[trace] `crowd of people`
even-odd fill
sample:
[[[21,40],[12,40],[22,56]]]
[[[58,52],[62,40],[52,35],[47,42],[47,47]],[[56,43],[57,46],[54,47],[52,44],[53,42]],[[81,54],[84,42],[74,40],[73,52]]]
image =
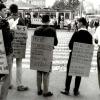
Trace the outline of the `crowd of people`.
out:
[[[6,100],[8,92],[8,89],[12,89],[13,87],[12,83],[11,85],[12,81],[12,73],[13,57],[13,51],[12,42],[14,38],[14,30],[16,29],[16,25],[25,25],[23,19],[21,19],[18,15],[18,6],[14,4],[11,5],[9,9],[11,14],[10,15],[7,19],[6,16],[6,6],[2,3],[0,3],[0,28],[2,31],[4,43],[6,55],[7,56],[7,60],[8,66],[7,65],[9,72],[9,74],[0,74],[0,79],[2,80],[3,78],[3,84],[1,89],[0,100]],[[28,87],[23,86],[22,83],[22,58],[16,58],[16,64],[17,68],[16,73],[17,79],[16,77],[17,86],[17,90],[20,91],[24,91],[28,90]]]
[[[13,54],[13,51],[12,42],[14,38],[15,32],[17,25],[20,25],[25,26],[25,22],[18,14],[18,6],[15,4],[10,5],[9,10],[10,10],[10,14],[9,17],[6,17],[6,6],[2,3],[0,3],[0,30],[2,30],[3,37],[5,50],[7,59],[8,66],[7,67],[9,71],[9,74],[4,74],[0,73],[0,82],[2,79],[3,83],[1,87],[0,98],[0,100],[7,100],[7,96],[9,89],[11,89],[13,88],[12,79],[12,75],[13,59],[15,58]],[[93,44],[93,39],[94,41],[94,43],[98,44],[99,49],[98,50],[97,57],[98,69],[98,73],[99,87],[100,85],[100,37],[99,33],[100,29],[100,25],[99,28],[97,25],[96,30],[96,31],[93,37],[87,29],[87,22],[85,18],[82,17],[77,20],[76,27],[75,31],[69,43],[69,48],[71,51],[70,53],[68,62],[67,67],[66,79],[65,84],[65,90],[60,92],[65,95],[69,95],[70,91],[70,86],[72,77],[73,76],[69,75],[69,70],[71,61],[73,46],[74,42],[84,43],[89,44]],[[34,32],[34,36],[50,37],[54,38],[54,46],[57,46],[58,42],[58,41],[55,28],[49,26],[50,18],[49,20],[49,15],[43,15],[42,17],[42,21],[43,25],[39,26],[41,27],[36,28]],[[48,97],[53,95],[53,93],[52,92],[48,90],[49,84],[49,82],[50,72],[48,72],[37,70],[37,95],[43,95],[44,97]],[[16,75],[17,91],[26,91],[29,89],[28,87],[23,85],[22,82],[22,59],[24,58],[16,58]],[[76,76],[75,81],[75,86],[73,90],[75,96],[77,96],[80,94],[79,89],[82,78],[81,76]],[[42,81],[43,83],[43,89],[42,86]]]
[[[12,89],[13,88],[12,79],[12,72],[13,62],[13,58],[16,58],[16,79],[17,87],[17,91],[27,91],[29,88],[23,85],[22,84],[22,60],[23,58],[18,57],[14,57],[13,50],[13,45],[12,47],[14,36],[15,38],[15,30],[17,29],[17,25],[25,26],[25,20],[18,15],[18,6],[15,4],[10,5],[9,10],[10,10],[10,14],[9,17],[6,17],[6,6],[2,3],[0,3],[0,28],[2,31],[3,36],[4,44],[7,60],[8,65],[7,67],[9,71],[9,74],[4,74],[0,73],[0,81],[3,81],[3,83],[1,87],[0,98],[0,100],[7,100],[8,89]],[[52,96],[53,94],[52,92],[48,91],[49,77],[50,72],[49,74],[49,72],[37,71],[37,86],[38,90],[37,94],[40,95],[43,93],[44,98],[45,97]],[[43,28],[42,26],[34,32],[35,37],[36,36],[53,37],[54,39],[54,45],[55,47],[58,43],[58,42],[55,29],[51,27],[49,27],[49,24],[50,20],[48,15],[44,15],[42,19],[42,23],[44,23]],[[45,81],[43,82],[44,84],[44,88],[42,92],[42,81]],[[42,78],[43,76],[43,80]],[[50,34],[47,34],[48,33]]]

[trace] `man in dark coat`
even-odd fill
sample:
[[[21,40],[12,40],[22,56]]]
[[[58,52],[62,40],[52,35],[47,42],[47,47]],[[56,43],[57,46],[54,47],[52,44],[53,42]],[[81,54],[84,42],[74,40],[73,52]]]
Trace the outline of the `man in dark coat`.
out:
[[[69,49],[71,50],[68,62],[67,67],[67,72],[65,86],[65,91],[61,91],[62,94],[68,95],[69,93],[71,80],[72,78],[73,77],[68,75],[69,73],[69,71],[71,59],[73,47],[74,42],[84,43],[91,44],[92,44],[92,35],[87,31],[86,27],[87,23],[85,18],[81,17],[83,18],[78,19],[78,29],[79,27],[78,31],[75,32],[72,37],[69,43]],[[81,76],[76,76],[75,81],[75,86],[73,91],[75,96],[78,96],[79,94],[79,88],[81,80]]]
[[[55,29],[49,26],[49,24],[50,20],[48,15],[43,15],[42,20],[43,25],[42,26],[37,28],[34,33],[35,36],[39,36],[50,37],[54,37],[54,45],[55,47],[58,43],[58,42]],[[40,71],[37,70],[37,81],[38,95],[42,95],[42,94],[43,91],[43,95],[45,97],[52,96],[53,94],[53,93],[48,91],[49,79],[50,72],[46,72]],[[42,87],[41,89],[42,82],[44,79],[44,83],[43,81],[44,88],[43,90],[42,92]]]
[[[5,51],[7,59],[7,65],[8,63],[7,69],[10,70],[11,69],[12,61],[12,55],[13,51],[11,43],[13,39],[13,35],[10,33],[10,29],[9,24],[6,18],[6,6],[4,4],[0,3],[0,30],[2,30],[2,32],[4,44]],[[6,100],[7,98],[8,90],[10,83],[9,85],[10,79],[9,81],[10,75],[11,74],[6,74],[0,73],[0,81],[4,81],[1,87],[0,98],[0,100]]]

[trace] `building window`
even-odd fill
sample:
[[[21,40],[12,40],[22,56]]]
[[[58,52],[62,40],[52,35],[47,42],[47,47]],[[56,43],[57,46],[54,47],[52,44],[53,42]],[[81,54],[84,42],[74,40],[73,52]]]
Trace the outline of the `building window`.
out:
[[[65,19],[69,19],[69,13],[65,13]]]

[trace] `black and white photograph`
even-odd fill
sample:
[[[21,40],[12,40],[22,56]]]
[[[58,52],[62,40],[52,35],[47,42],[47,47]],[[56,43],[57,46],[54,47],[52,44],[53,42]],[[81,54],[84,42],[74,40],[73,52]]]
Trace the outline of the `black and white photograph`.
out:
[[[98,0],[0,0],[0,100],[100,100],[100,1]]]

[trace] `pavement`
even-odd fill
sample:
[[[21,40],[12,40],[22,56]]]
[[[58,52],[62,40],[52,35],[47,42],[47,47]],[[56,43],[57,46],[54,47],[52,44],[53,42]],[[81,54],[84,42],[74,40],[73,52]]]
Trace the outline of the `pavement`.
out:
[[[73,77],[70,89],[70,96],[66,96],[60,93],[60,91],[64,89],[65,80],[66,72],[64,71],[55,71],[51,72],[50,79],[49,90],[53,92],[55,94],[51,97],[46,98],[42,96],[38,96],[37,94],[36,77],[36,71],[28,69],[29,68],[23,68],[23,83],[24,85],[29,87],[29,90],[25,92],[18,92],[16,89],[16,83],[15,79],[16,75],[15,74],[16,68],[13,68],[13,82],[14,88],[11,90],[9,90],[8,99],[6,100],[46,100],[44,99],[49,100],[100,100],[100,92],[98,84],[97,74],[97,70],[93,71],[92,73],[91,71],[89,77],[83,77],[81,82],[80,89],[80,96],[76,97],[73,95],[74,81],[74,77]]]
[[[70,88],[70,96],[67,96],[60,93],[60,91],[64,89],[65,80],[66,72],[67,71],[55,71],[51,72],[50,79],[49,90],[53,92],[55,94],[51,97],[45,98],[46,97],[40,96],[37,95],[36,77],[36,71],[32,70],[31,70],[28,68],[23,68],[23,83],[24,85],[29,87],[29,90],[25,92],[18,92],[16,89],[16,83],[15,79],[16,75],[15,74],[16,68],[13,68],[13,82],[14,88],[11,90],[9,90],[8,99],[6,100],[100,100],[100,90],[98,84],[97,74],[97,70],[94,70],[92,73],[91,71],[89,77],[83,77],[81,82],[80,89],[80,96],[76,97],[73,94],[74,82],[74,78],[73,76],[72,82]]]
[[[29,90],[25,92],[18,92],[16,89],[16,68],[15,59],[14,61],[13,74],[12,84],[13,82],[14,88],[11,90],[9,90],[8,99],[6,100],[46,100],[44,99],[49,100],[100,100],[100,90],[98,84],[98,80],[96,66],[96,51],[98,50],[94,50],[94,54],[92,64],[93,62],[94,67],[91,68],[91,71],[89,77],[83,77],[81,82],[80,89],[80,96],[76,97],[73,95],[74,81],[74,77],[73,77],[70,89],[70,96],[66,96],[60,93],[60,91],[64,89],[66,73],[66,68],[69,52],[68,47],[68,43],[72,35],[72,32],[68,32],[65,30],[57,30],[57,34],[59,42],[58,46],[55,49],[53,59],[53,71],[51,72],[50,79],[50,83],[49,90],[53,92],[55,94],[51,97],[45,98],[42,96],[38,96],[37,93],[36,76],[36,71],[30,69],[29,64],[30,66],[30,51],[31,37],[34,32],[34,29],[30,29],[28,35],[27,45],[26,52],[26,57],[23,61],[23,83],[24,85],[29,87]]]

